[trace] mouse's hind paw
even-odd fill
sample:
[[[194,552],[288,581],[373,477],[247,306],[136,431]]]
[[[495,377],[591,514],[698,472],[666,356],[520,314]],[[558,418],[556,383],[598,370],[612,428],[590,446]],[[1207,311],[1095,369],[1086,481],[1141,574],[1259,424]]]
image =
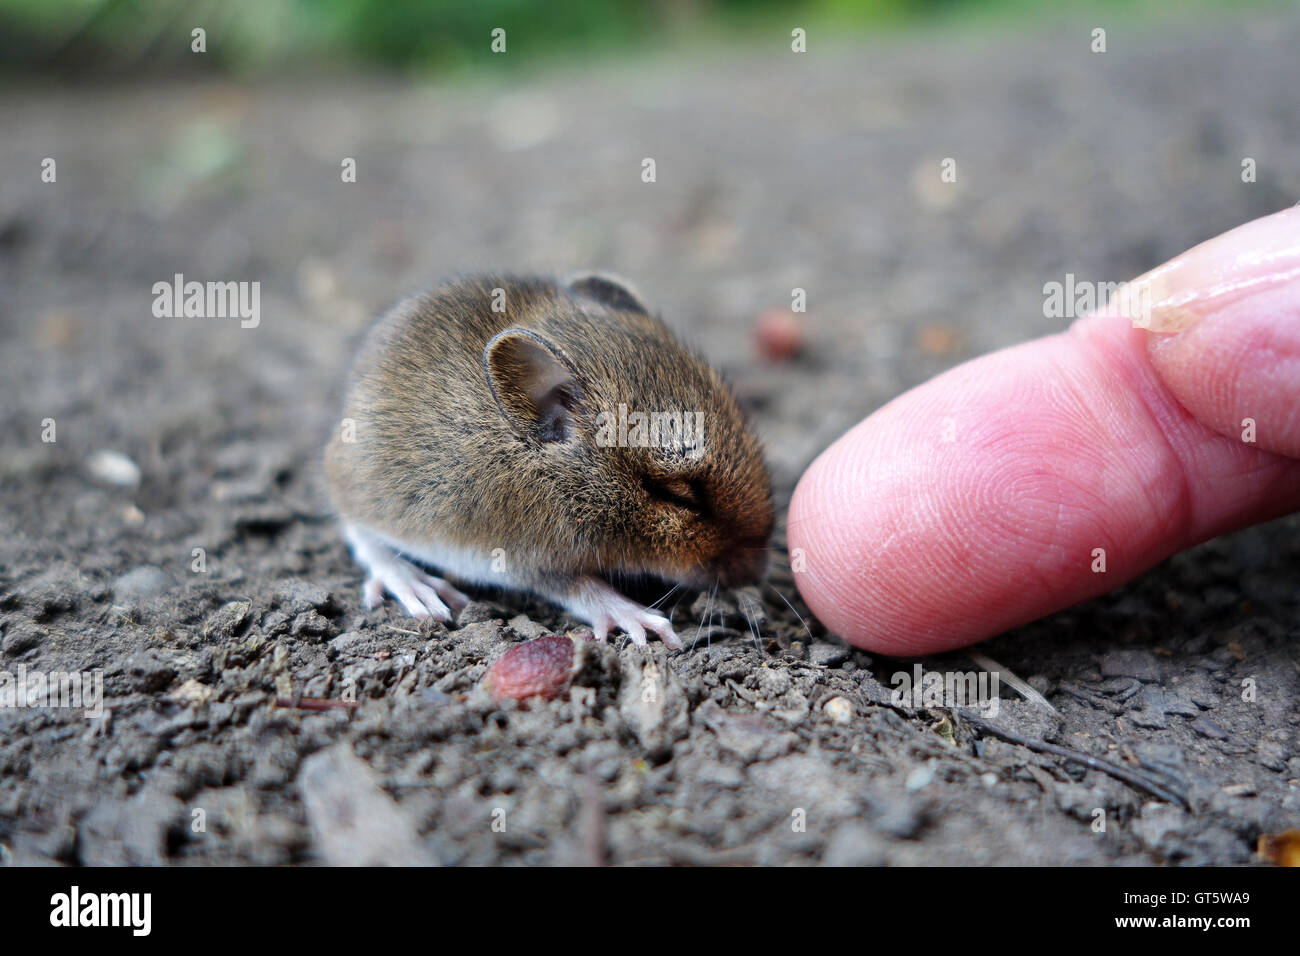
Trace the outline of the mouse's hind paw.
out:
[[[350,527],[347,534],[357,560],[365,566],[368,574],[363,590],[363,604],[369,610],[383,603],[385,593],[391,594],[415,618],[430,617],[448,623],[469,601],[468,597],[443,579],[426,573],[393,551],[362,529]]]
[[[385,569],[382,576],[374,572],[366,580],[363,592],[365,608],[372,609],[383,603],[385,593],[391,594],[415,618],[431,617],[448,623],[468,602],[468,597],[443,579],[427,574],[399,558],[405,568]]]

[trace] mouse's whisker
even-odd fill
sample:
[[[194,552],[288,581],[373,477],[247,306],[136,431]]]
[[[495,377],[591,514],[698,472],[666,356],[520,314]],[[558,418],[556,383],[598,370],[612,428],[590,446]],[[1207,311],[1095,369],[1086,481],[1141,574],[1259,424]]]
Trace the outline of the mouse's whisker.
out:
[[[693,652],[703,630],[705,622],[705,617],[708,612],[708,605],[706,601],[706,606],[702,612],[700,622],[697,628],[697,632],[692,643],[691,649]]]
[[[811,631],[802,615],[797,610],[789,600],[774,585],[766,584],[786,605],[796,616],[811,641],[812,639]]]
[[[664,595],[653,603],[649,605],[647,609],[655,609],[663,602],[674,594],[678,590],[683,586],[680,584],[674,584]]]
[[[709,631],[707,639],[707,646],[711,648],[712,633],[714,625],[714,617],[716,612],[720,625],[723,618],[721,608],[716,601],[717,592],[720,585],[720,579],[716,579],[711,595],[709,605]]]
[[[698,642],[699,637],[705,626],[705,617],[707,614],[710,633],[708,646],[711,647],[712,615],[713,600],[716,593],[718,584],[715,582],[701,617],[701,621],[694,640],[692,643],[692,652]]]
[[[787,514],[785,524],[786,529],[796,526],[810,520],[818,520],[830,512],[826,509],[822,509],[812,514],[803,516],[792,523]]]
[[[761,655],[762,649],[758,631],[757,632],[755,617],[750,608],[742,602],[739,607],[745,617],[754,640],[756,649]]]

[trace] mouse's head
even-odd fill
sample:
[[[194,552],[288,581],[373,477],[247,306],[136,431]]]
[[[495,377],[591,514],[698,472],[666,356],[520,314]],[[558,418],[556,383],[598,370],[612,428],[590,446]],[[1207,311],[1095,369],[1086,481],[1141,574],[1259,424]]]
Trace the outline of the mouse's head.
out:
[[[734,586],[762,579],[774,517],[770,481],[759,444],[728,386],[710,366],[680,342],[625,284],[607,277],[588,275],[569,279],[533,301],[525,321],[492,337],[483,351],[484,374],[498,408],[517,437],[530,447],[528,474],[515,477],[544,484],[553,497],[552,533],[563,534],[572,558],[585,569],[650,574],[694,586]]]

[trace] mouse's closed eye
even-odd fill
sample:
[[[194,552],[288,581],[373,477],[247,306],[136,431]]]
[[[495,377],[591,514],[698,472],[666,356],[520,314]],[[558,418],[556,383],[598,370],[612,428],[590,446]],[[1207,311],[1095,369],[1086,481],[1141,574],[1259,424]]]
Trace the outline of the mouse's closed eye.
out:
[[[641,483],[650,497],[661,502],[689,510],[702,516],[708,514],[708,498],[703,484],[698,481],[682,478],[660,478],[644,477]]]

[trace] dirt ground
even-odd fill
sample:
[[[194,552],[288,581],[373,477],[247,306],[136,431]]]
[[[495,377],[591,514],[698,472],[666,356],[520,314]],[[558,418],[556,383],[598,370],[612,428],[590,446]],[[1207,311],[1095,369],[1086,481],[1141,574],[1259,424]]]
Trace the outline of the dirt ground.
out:
[[[673,611],[688,650],[588,645],[572,694],[524,708],[497,705],[476,685],[492,661],[519,641],[579,626],[543,602],[482,591],[453,627],[360,608],[360,580],[327,509],[320,465],[351,343],[366,320],[402,295],[455,271],[611,269],[627,277],[733,379],[761,429],[782,508],[805,464],[853,422],[906,388],[968,357],[1064,327],[1043,314],[1043,284],[1066,276],[1117,282],[1233,225],[1292,204],[1300,194],[1300,127],[1294,122],[1300,15],[1109,30],[1107,54],[1089,52],[1090,23],[1020,34],[841,40],[813,35],[803,56],[778,35],[769,49],[705,51],[443,85],[342,75],[250,86],[221,82],[6,87],[0,95],[0,382],[0,671],[103,671],[109,716],[91,721],[72,708],[0,708],[0,859],[11,863],[186,864],[362,862],[700,864],[1250,864],[1259,835],[1300,825],[1300,523],[1293,518],[1228,536],[1176,557],[1126,588],[989,642],[978,649],[1043,692],[1059,715],[1003,689],[997,729],[1102,759],[1137,776],[1136,782],[998,737],[953,711],[891,705],[890,676],[914,664],[853,652],[810,620],[785,569],[773,572],[756,638],[728,594],[709,610],[691,593]],[[261,322],[154,317],[152,285],[185,278],[261,282]],[[806,289],[806,357],[776,366],[755,357],[752,321]],[[276,698],[339,698],[354,688],[356,708],[276,707]],[[649,709],[641,690],[656,667],[663,693]],[[957,183],[938,186],[943,158],[957,159]],[[978,669],[955,653],[927,668]],[[342,158],[356,158],[357,183],[340,182]],[[57,183],[40,181],[42,158],[56,158]],[[1258,181],[1241,182],[1242,157],[1258,161]],[[645,156],[657,160],[657,182],[640,181]]]

